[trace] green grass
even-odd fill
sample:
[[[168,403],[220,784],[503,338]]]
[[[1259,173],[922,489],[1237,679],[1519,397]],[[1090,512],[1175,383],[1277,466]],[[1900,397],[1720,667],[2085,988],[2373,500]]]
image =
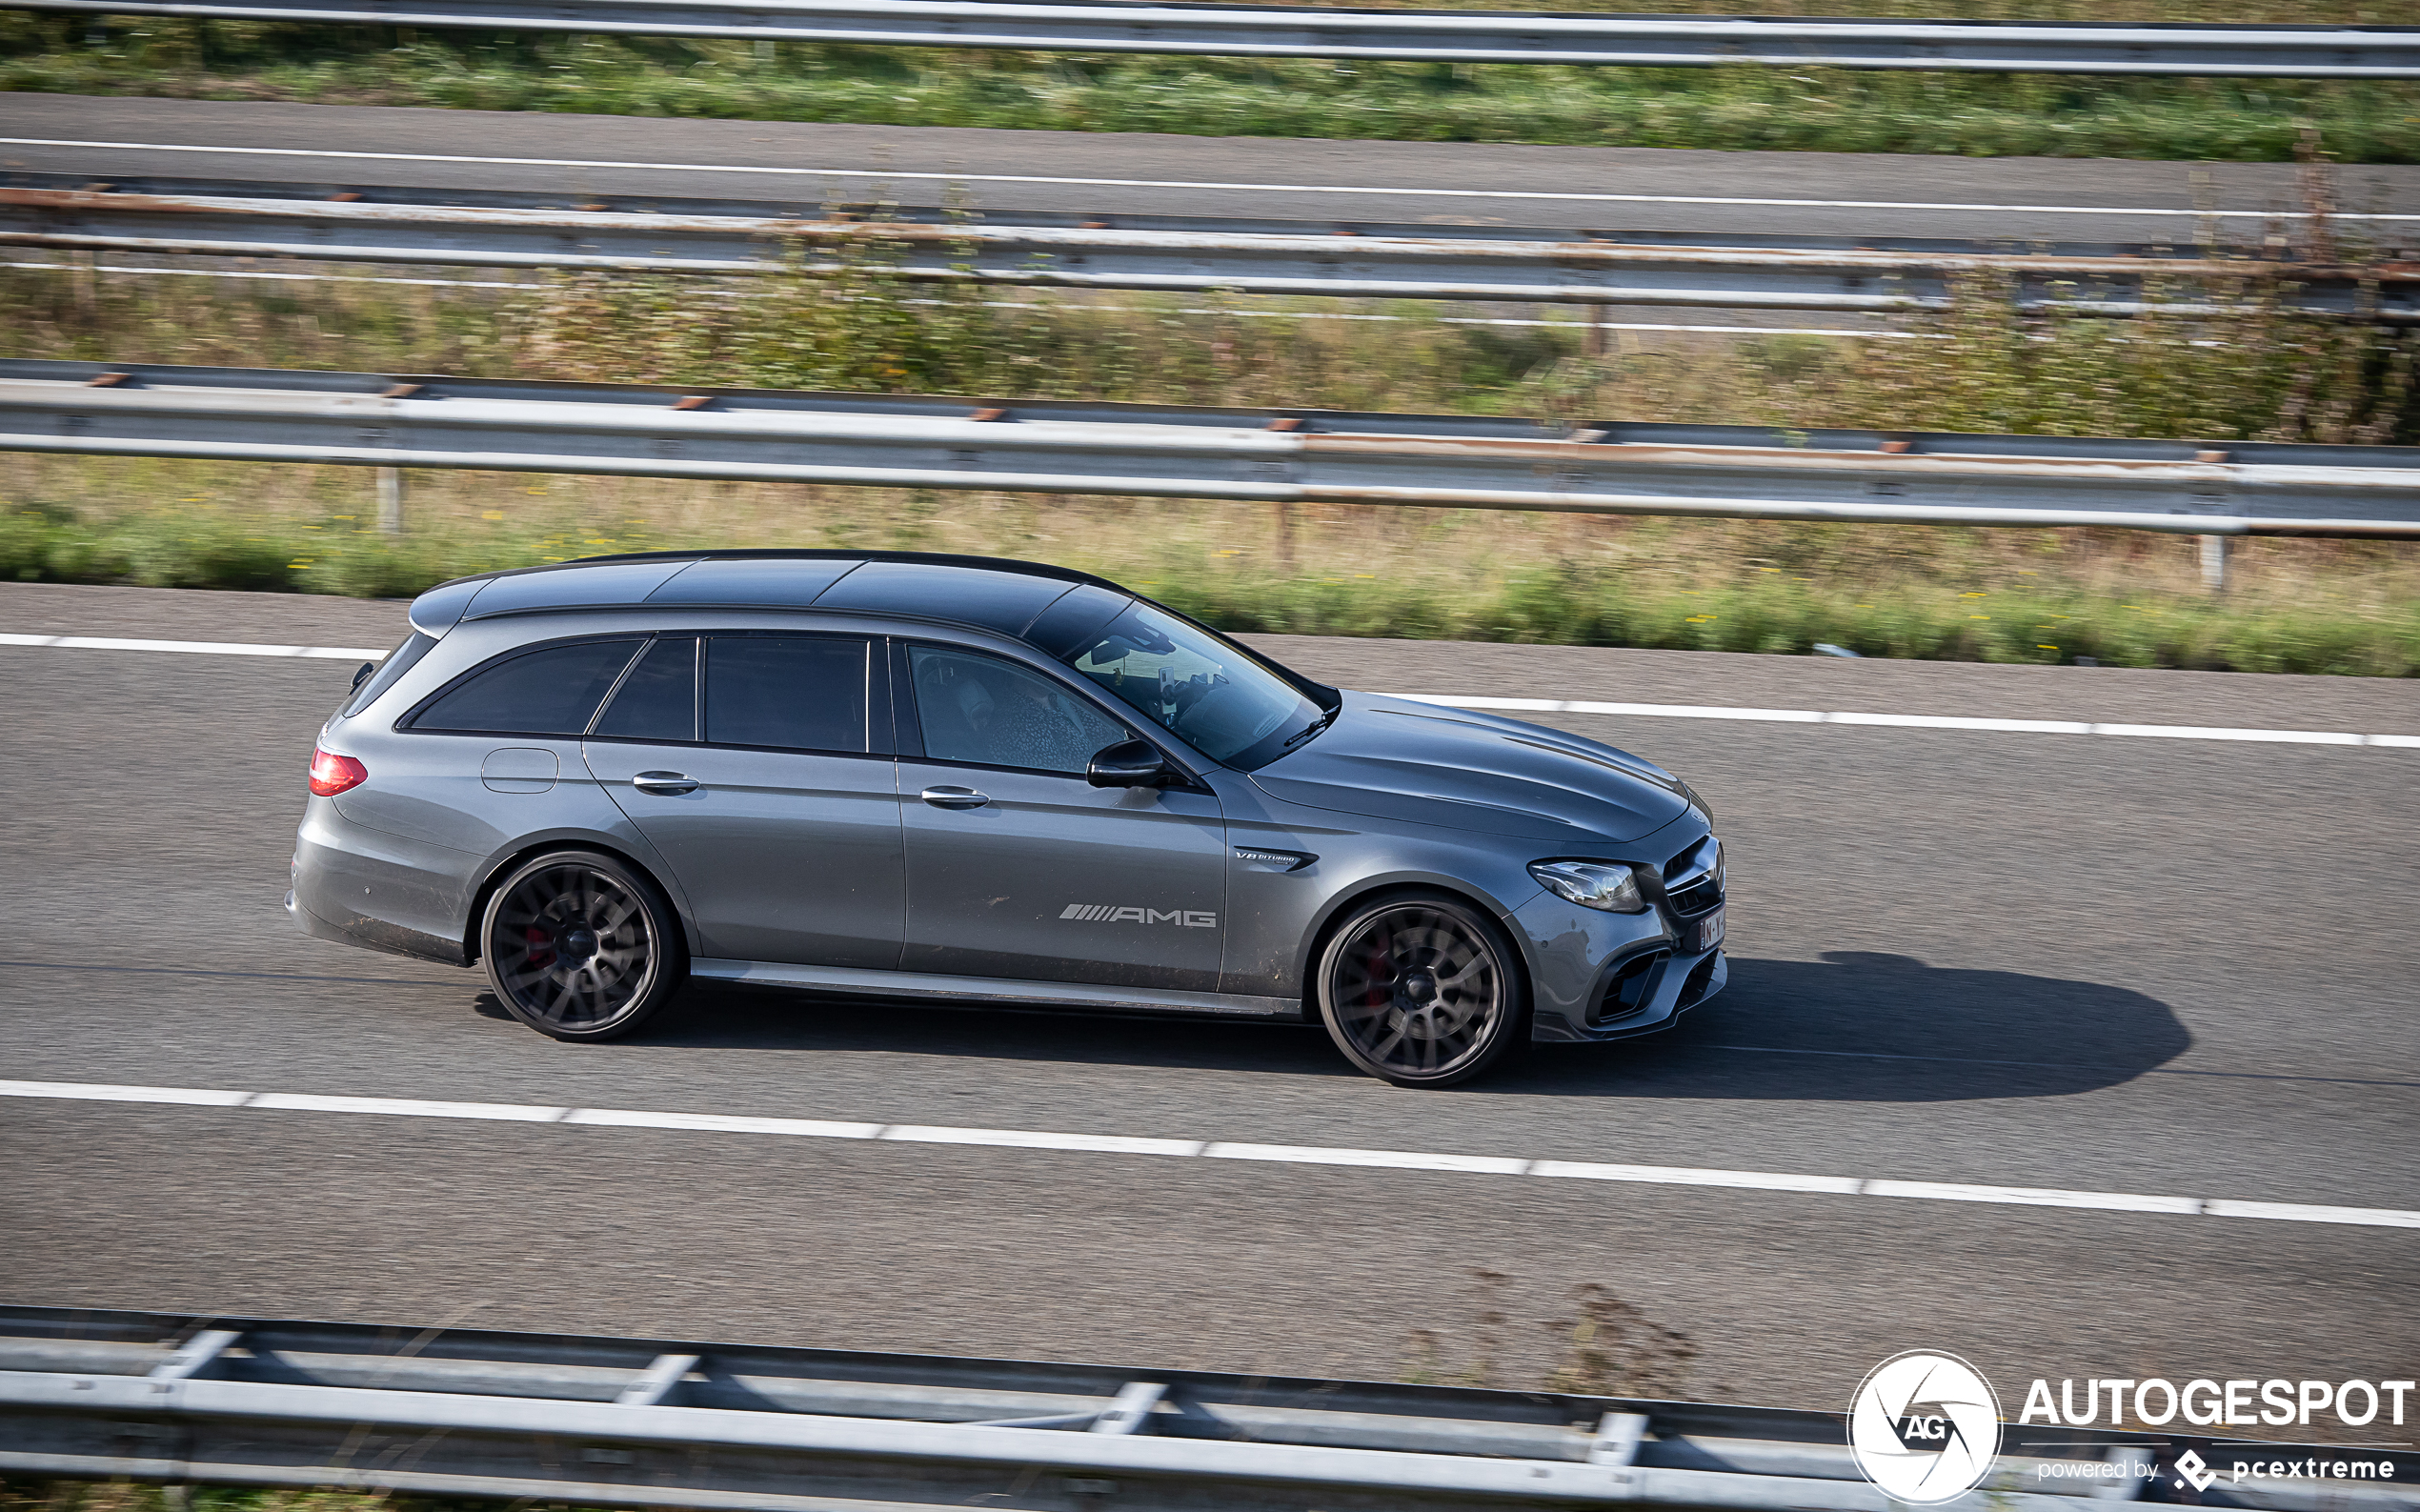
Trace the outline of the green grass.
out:
[[[363,526],[371,481],[363,471],[0,454],[0,577],[399,595],[466,572],[658,546],[875,546],[1006,554],[1101,571],[1232,629],[1801,653],[1825,641],[1877,655],[2399,675],[2420,674],[2420,550],[2406,544],[2285,540],[2246,543],[2228,596],[2200,593],[2190,539],[2117,532],[1825,526],[876,491],[474,474],[411,474],[410,533],[387,537]],[[1436,306],[1361,307],[1395,321],[1318,319],[1319,303],[1117,297],[1015,309],[891,280],[877,254],[833,279],[775,275],[739,284],[594,276],[501,288],[0,271],[0,354],[1029,396],[1537,414],[1573,423],[1601,418],[2367,442],[2412,435],[2414,338],[2290,317],[2262,290],[2224,318],[2021,319],[1989,285],[1968,286],[1951,314],[1911,325],[1915,339],[1693,338],[1590,357],[1576,329],[1448,326]]]
[[[15,11],[0,13],[0,90],[782,120],[1259,136],[1846,151],[2286,161],[2308,126],[2346,163],[2420,162],[2420,87],[2408,83],[2103,79],[2052,75],[1882,74],[1803,69],[1592,69],[1162,57],[779,45],[768,58],[742,41],[400,32],[393,29],[116,18],[105,23]],[[2007,6],[1989,10],[2188,20],[2281,18],[2413,21],[2415,7],[2194,7],[2158,0],[2131,7]],[[1888,7],[1930,14],[1978,9],[1958,4]]]
[[[1954,311],[1898,328],[1913,339],[1849,340],[1786,335],[1631,341],[1587,355],[1580,325],[1500,327],[1446,324],[1452,306],[1202,296],[1041,297],[1002,309],[989,293],[903,283],[884,273],[880,248],[831,279],[779,274],[736,281],[604,275],[549,278],[504,289],[376,280],[448,270],[325,268],[334,278],[288,282],[177,276],[80,276],[71,270],[0,269],[0,356],[503,374],[568,379],[1180,403],[1538,415],[1575,424],[1603,419],[2163,437],[2373,442],[2420,439],[2420,400],[2410,376],[2420,335],[2296,317],[2280,310],[2274,286],[2228,292],[2241,301],[2223,317],[2023,318],[1988,279],[1964,285]],[[2212,292],[2181,287],[2157,292],[2191,304]]]
[[[2420,675],[2420,553],[2378,543],[2275,540],[2241,543],[2234,591],[2216,598],[2198,591],[2191,539],[2120,532],[1802,525],[1300,506],[1281,514],[1254,505],[461,473],[407,473],[410,531],[390,536],[370,528],[365,470],[0,454],[0,578],[403,596],[452,575],[616,551],[776,546],[971,552],[1045,560],[1103,574],[1229,630],[1801,654],[1825,641],[1880,656],[2058,665],[2086,655],[2109,665],[2400,676]]]

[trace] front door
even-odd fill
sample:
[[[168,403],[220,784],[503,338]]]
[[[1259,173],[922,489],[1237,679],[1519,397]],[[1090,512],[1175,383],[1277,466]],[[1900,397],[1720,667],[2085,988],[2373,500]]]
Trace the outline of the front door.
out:
[[[900,809],[905,835],[908,911],[903,971],[1204,992],[1217,990],[1225,920],[1225,833],[1219,799],[1206,792],[1092,787],[1083,775],[1091,755],[1134,734],[1073,687],[1003,658],[949,647],[911,645],[894,662],[913,686],[923,756],[902,755],[899,766]]]
[[[903,863],[898,798],[890,747],[886,670],[865,637],[788,634],[659,637],[623,681],[588,737],[585,757],[595,776],[671,866],[689,900],[708,958],[879,969],[897,966],[903,924]]]

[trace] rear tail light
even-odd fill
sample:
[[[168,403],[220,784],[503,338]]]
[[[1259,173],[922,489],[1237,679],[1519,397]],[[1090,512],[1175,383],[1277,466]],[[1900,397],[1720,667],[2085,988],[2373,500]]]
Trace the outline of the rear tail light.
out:
[[[310,770],[310,792],[315,796],[330,796],[339,795],[366,781],[368,774],[365,766],[355,758],[315,748]]]

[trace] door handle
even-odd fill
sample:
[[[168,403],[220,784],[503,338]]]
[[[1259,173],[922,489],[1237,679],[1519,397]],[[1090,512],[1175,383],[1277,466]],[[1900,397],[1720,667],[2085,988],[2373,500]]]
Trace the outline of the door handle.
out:
[[[700,786],[699,780],[676,772],[660,771],[650,771],[636,774],[633,780],[634,787],[642,792],[667,796],[690,794]]]
[[[920,796],[923,801],[936,807],[957,810],[967,810],[984,806],[990,801],[988,796],[972,789],[958,786],[936,786],[923,789]]]

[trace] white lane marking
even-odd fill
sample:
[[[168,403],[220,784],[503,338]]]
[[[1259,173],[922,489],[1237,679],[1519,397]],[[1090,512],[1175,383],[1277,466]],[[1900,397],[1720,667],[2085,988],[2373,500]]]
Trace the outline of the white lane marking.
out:
[[[1542,1177],[1660,1184],[1695,1185],[1747,1189],[1864,1196],[1870,1182],[1856,1179],[1794,1174],[1568,1161],[1541,1160],[1533,1162],[1529,1174]]]
[[[1535,1162],[1521,1159],[1479,1157],[1423,1152],[1386,1151],[1328,1147],[1308,1147],[1238,1142],[1213,1141],[1199,1151],[1204,1157],[1214,1159],[1502,1175],[1527,1175]]]
[[[383,1116],[541,1122],[562,1121],[572,1110],[561,1107],[397,1099],[275,1093],[262,1093],[250,1098],[242,1106],[275,1110],[367,1114]]]
[[[492,1103],[84,1083],[0,1080],[0,1097],[644,1128],[1101,1154],[1229,1159],[1494,1176],[1535,1177],[1777,1192],[2315,1222],[2366,1227],[2420,1228],[2420,1211],[1761,1172],[1543,1160],[1435,1153],[1101,1136],[1057,1132],[906,1125]]]
[[[323,647],[107,637],[0,634],[0,645],[70,649],[155,652],[277,657],[358,660],[382,660],[388,653],[388,648]]]
[[[868,1123],[688,1113],[584,1109],[571,1109],[557,1121],[598,1126],[669,1129],[726,1133],[747,1133],[833,1139],[873,1139],[882,1131],[882,1125]]]
[[[1383,696],[1436,706],[1477,710],[1689,718],[2018,733],[2055,734],[2420,749],[2420,736],[2359,733],[2039,720],[1734,707],[1441,696],[1399,693]]]
[[[253,1095],[246,1092],[40,1081],[0,1080],[0,1096],[76,1100],[123,1101],[235,1107],[249,1102]]]
[[[406,162],[627,170],[952,182],[1464,198],[1785,208],[2275,220],[2307,219],[2307,212],[1944,202],[1922,202],[1323,185],[916,171],[878,169],[812,168],[524,157],[0,137],[0,145]],[[2335,220],[2420,221],[2420,213],[2330,212]]]
[[[1845,725],[2013,733],[2085,735],[2420,749],[2420,736],[2018,719],[1718,706],[1464,696],[1399,693],[1383,696],[1435,706],[1476,710]],[[135,651],[378,661],[388,654],[384,649],[302,646],[0,634],[0,646]]]
[[[911,1125],[892,1125],[881,1130],[877,1137],[887,1141],[1058,1150],[1093,1153],[1189,1157],[1202,1153],[1202,1141],[1132,1137],[1085,1135],[1068,1133]]]

